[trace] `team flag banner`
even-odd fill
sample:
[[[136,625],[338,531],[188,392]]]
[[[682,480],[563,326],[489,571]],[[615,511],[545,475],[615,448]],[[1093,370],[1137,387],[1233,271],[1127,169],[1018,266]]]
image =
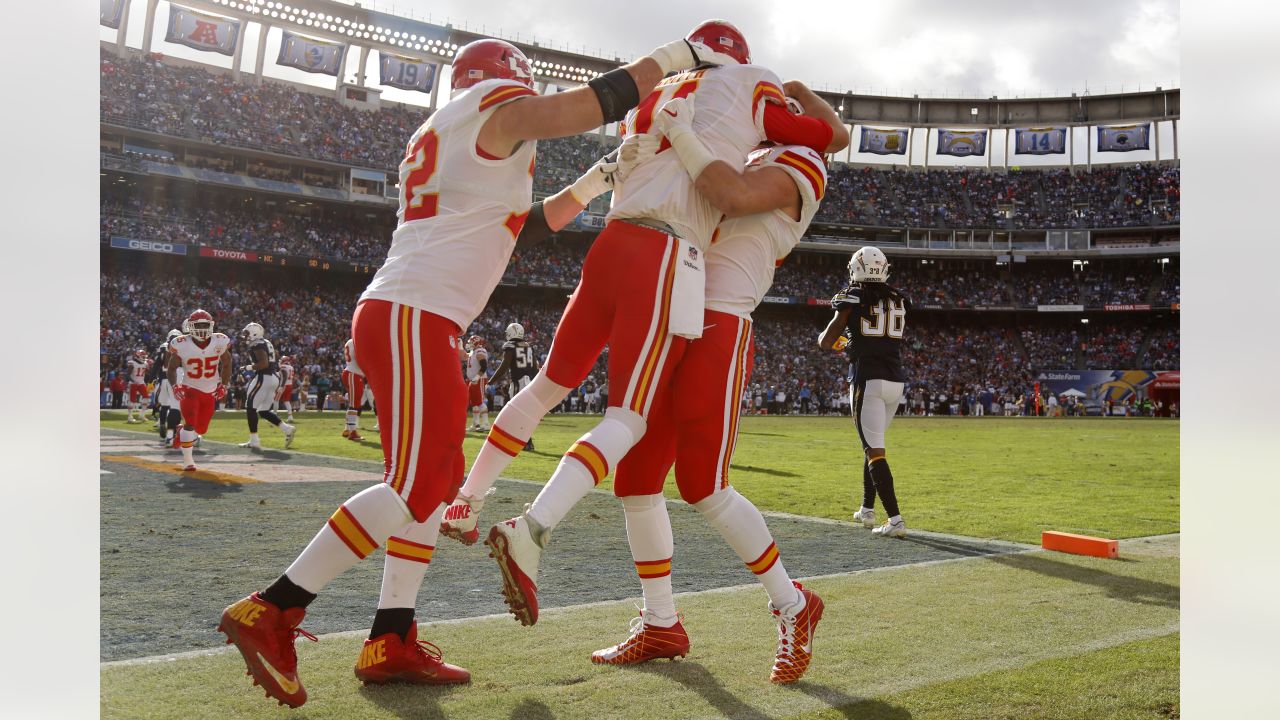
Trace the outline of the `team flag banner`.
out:
[[[113,29],[119,29],[121,22],[126,0],[100,0],[100,24]]]
[[[1065,154],[1067,128],[1063,127],[1043,127],[1039,128],[1016,129],[1015,134],[1015,154],[1038,155]]]
[[[963,157],[970,156],[984,156],[986,151],[987,130],[964,131],[939,129],[938,134],[937,154]]]
[[[284,31],[277,61],[279,65],[292,67],[308,72],[338,76],[347,45],[308,37],[286,31]]]
[[[229,56],[233,55],[240,35],[241,22],[234,19],[200,12],[174,4],[171,4],[168,29],[165,38],[167,42],[185,45],[195,49],[216,52]]]
[[[380,85],[408,90],[429,93],[433,86],[435,70],[435,64],[389,53],[379,52]]]
[[[1097,128],[1097,151],[1102,152],[1125,152],[1149,149],[1150,123],[1138,125],[1127,125],[1101,126]]]
[[[861,136],[859,152],[883,155],[902,155],[907,153],[908,131],[904,129],[890,129],[872,128],[864,126],[861,129]]]

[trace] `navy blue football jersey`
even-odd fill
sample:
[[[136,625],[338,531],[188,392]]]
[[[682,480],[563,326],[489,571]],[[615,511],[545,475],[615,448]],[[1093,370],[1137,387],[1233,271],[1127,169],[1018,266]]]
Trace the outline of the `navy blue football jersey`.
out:
[[[510,371],[512,380],[517,382],[524,377],[532,378],[537,372],[537,365],[533,349],[526,340],[507,340],[503,346],[504,354],[511,352]]]
[[[261,338],[252,342],[249,347],[250,358],[256,362],[256,351],[261,350],[267,355],[268,366],[259,373],[268,373],[273,374],[278,372],[278,368],[277,357],[275,349],[271,342],[265,338]]]
[[[900,355],[910,301],[896,289],[883,283],[852,283],[833,297],[832,306],[836,311],[850,310],[845,333],[850,339],[845,349],[851,364],[850,379],[855,385],[872,379],[905,382]]]

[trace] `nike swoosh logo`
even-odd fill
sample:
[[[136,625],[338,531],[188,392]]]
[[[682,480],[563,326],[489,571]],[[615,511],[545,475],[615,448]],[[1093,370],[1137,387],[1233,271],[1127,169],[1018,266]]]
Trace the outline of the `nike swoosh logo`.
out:
[[[257,655],[258,660],[285,693],[291,695],[297,693],[300,687],[299,683],[295,681],[291,681],[274,668],[259,652]]]
[[[709,325],[705,325],[703,329],[704,331],[712,328],[716,326],[716,324],[711,324]]]

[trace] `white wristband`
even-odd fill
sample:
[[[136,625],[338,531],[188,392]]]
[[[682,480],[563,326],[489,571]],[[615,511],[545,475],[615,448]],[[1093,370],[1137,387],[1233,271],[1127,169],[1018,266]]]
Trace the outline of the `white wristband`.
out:
[[[717,159],[710,152],[694,132],[682,129],[674,132],[668,132],[667,137],[681,162],[692,179],[696,180],[705,168]]]
[[[686,40],[680,39],[661,46],[652,51],[650,55],[658,64],[664,76],[671,72],[687,70],[696,66],[697,60],[692,49]]]

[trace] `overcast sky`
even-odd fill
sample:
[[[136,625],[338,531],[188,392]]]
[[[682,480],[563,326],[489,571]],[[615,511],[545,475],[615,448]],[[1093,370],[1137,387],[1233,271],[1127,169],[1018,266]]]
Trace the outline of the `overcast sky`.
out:
[[[754,61],[772,68],[784,79],[797,78],[816,88],[878,94],[965,97],[1062,95],[1086,90],[1096,93],[1179,87],[1179,10],[1176,0],[1079,0],[1070,3],[1003,0],[899,0],[819,2],[808,0],[650,0],[602,3],[597,0],[525,0],[521,2],[462,0],[362,0],[363,7],[514,39],[629,60],[666,41],[680,37],[701,20],[718,16],[737,24],[749,41]],[[153,49],[229,68],[230,58],[163,43],[169,2],[159,3]],[[332,79],[274,65],[279,29],[269,35],[267,73],[293,81],[332,86]],[[140,47],[145,0],[133,0],[127,44]],[[258,26],[251,22],[245,32],[244,68],[252,73]],[[1155,151],[1094,155],[1094,162],[1151,160]],[[426,104],[426,95],[386,88],[385,99]],[[1172,156],[1172,130],[1167,122],[1159,128],[1163,159]],[[995,164],[1003,163],[1003,133],[998,132],[991,142]],[[1063,163],[1061,156],[1038,159],[1019,155],[1020,164]],[[931,154],[938,164],[975,164],[986,160],[941,158]],[[1077,162],[1084,162],[1085,131],[1077,129]],[[369,73],[376,84],[376,53],[369,54]],[[101,28],[102,39],[114,40],[114,30]],[[918,133],[916,159],[922,157],[923,137]],[[881,162],[887,159],[864,155],[854,159]]]

